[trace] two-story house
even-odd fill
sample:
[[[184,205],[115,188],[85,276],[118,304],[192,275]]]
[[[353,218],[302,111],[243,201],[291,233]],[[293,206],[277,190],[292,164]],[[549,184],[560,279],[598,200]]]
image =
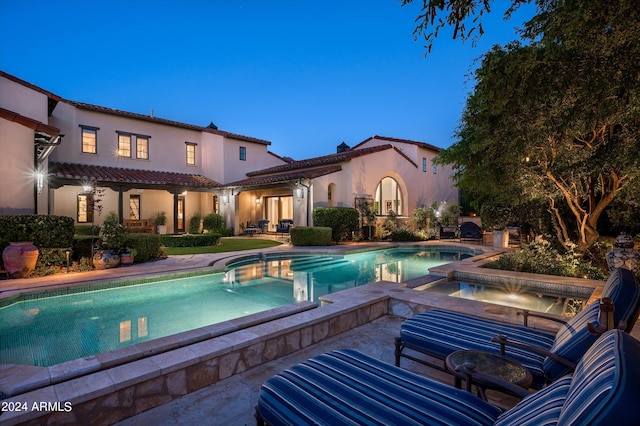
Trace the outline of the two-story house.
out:
[[[188,219],[195,214],[221,213],[235,233],[240,233],[240,225],[269,219],[272,231],[280,219],[292,219],[295,225],[312,225],[312,209],[319,206],[354,206],[360,199],[370,200],[379,216],[385,216],[391,211],[401,216],[410,216],[414,208],[427,206],[434,202],[457,202],[458,192],[451,182],[451,168],[431,165],[440,148],[425,143],[378,136],[371,137],[351,148],[342,143],[335,154],[295,161],[276,155],[268,150],[272,142],[220,130],[214,125],[200,126],[68,100],[8,74],[0,72],[0,145],[4,154],[0,159],[0,214],[34,213],[64,215],[74,218],[78,224],[102,222],[104,215],[98,216],[90,201],[91,184],[103,188],[102,211],[116,211],[121,220],[149,218],[164,210],[168,219],[168,233],[188,232]]]

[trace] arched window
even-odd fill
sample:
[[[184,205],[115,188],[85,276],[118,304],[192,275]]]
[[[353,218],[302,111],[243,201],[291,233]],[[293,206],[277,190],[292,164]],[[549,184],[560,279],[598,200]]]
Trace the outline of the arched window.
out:
[[[396,180],[390,177],[386,177],[381,180],[376,189],[375,198],[375,208],[376,214],[385,216],[389,214],[390,210],[398,215],[402,215],[403,197],[402,191]]]
[[[334,183],[330,183],[328,187],[327,198],[327,203],[328,207],[334,207],[336,202],[332,199],[335,197],[335,190],[336,186]]]

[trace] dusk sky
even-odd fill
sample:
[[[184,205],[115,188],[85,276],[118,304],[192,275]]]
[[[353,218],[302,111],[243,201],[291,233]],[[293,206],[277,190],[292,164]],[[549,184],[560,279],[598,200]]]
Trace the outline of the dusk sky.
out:
[[[145,1],[0,0],[0,69],[67,99],[144,114],[153,110],[156,117],[203,126],[213,122],[222,130],[271,141],[270,151],[297,159],[331,154],[342,141],[352,146],[375,134],[427,142],[443,148],[450,145],[468,93],[473,89],[468,77],[476,58],[496,43],[503,44],[518,37],[513,29],[531,15],[532,8],[523,9],[509,21],[502,21],[508,2],[496,1],[491,14],[483,19],[486,33],[474,48],[471,43],[451,40],[450,31],[440,33],[431,54],[425,57],[424,41],[414,41],[412,34],[422,1],[402,8],[399,0],[329,0]]]

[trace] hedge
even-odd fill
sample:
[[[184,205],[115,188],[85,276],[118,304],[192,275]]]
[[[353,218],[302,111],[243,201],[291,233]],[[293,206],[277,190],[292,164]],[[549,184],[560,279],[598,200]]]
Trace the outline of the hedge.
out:
[[[71,217],[47,215],[0,215],[0,253],[12,242],[24,241],[33,243],[40,251],[38,263],[45,265],[66,263],[66,251],[72,247],[74,234],[74,221]]]
[[[161,236],[156,234],[130,234],[127,238],[126,245],[127,247],[136,251],[133,262],[138,263],[156,259],[161,257],[161,247],[163,243],[161,241]]]
[[[358,212],[355,208],[343,207],[318,207],[313,210],[313,222],[315,226],[322,227],[330,227],[332,230],[332,240],[339,242],[344,239],[349,239],[351,236],[351,232],[358,230],[359,216]]]
[[[290,228],[291,245],[296,246],[326,246],[331,245],[331,239],[332,229],[328,227],[313,227],[298,226]]]
[[[203,234],[194,235],[190,234],[180,235],[161,235],[160,238],[162,244],[168,247],[195,247],[216,245],[220,242],[221,235],[216,233],[209,233]]]

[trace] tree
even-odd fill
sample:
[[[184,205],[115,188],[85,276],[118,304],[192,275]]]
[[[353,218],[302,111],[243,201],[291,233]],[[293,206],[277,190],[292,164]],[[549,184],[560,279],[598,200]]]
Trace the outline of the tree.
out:
[[[526,23],[521,33],[523,41],[495,47],[483,56],[482,64],[475,72],[476,86],[469,98],[457,134],[459,141],[439,155],[437,162],[455,165],[459,185],[478,197],[516,205],[544,199],[552,218],[558,239],[566,248],[569,241],[576,241],[579,251],[585,252],[598,238],[597,223],[602,214],[621,191],[640,179],[640,43],[640,14],[635,1],[581,0],[554,1],[538,0],[538,14]],[[488,2],[454,1],[448,3],[480,5],[488,10]],[[561,213],[568,209],[570,217]]]

